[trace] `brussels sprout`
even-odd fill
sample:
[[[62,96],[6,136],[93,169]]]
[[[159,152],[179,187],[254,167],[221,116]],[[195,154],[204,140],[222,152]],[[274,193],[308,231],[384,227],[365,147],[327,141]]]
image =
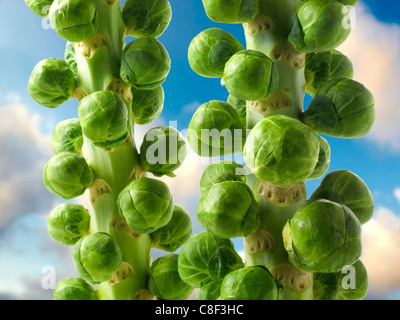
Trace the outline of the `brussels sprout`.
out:
[[[245,128],[247,127],[247,115],[246,100],[242,100],[235,97],[231,95],[229,95],[227,101],[237,112],[239,116],[240,121],[244,129]]]
[[[98,15],[96,6],[92,0],[54,0],[50,8],[49,15],[50,23],[59,36],[64,39],[71,42],[80,42],[89,39],[97,33],[98,25]]]
[[[249,266],[229,273],[223,280],[220,295],[222,300],[278,300],[279,292],[278,286],[274,278],[266,268],[261,266]]]
[[[220,281],[211,281],[200,288],[197,297],[198,300],[216,300],[218,299],[220,295],[221,283]]]
[[[319,154],[318,161],[313,172],[308,178],[309,180],[313,179],[317,179],[321,177],[328,171],[330,164],[330,154],[331,156],[330,148],[329,144],[325,139],[318,135],[319,143]]]
[[[173,172],[181,166],[185,159],[187,154],[186,143],[179,131],[171,127],[159,126],[149,130],[144,137],[140,150],[140,161],[145,170],[152,173],[154,175],[160,177],[164,175],[173,177],[175,176]]]
[[[54,0],[25,0],[26,5],[37,15],[42,17],[46,17],[48,15],[50,7]]]
[[[47,189],[54,194],[64,199],[71,199],[82,195],[88,187],[92,184],[94,176],[93,173],[85,159],[81,156],[77,154],[68,152],[61,152],[52,157],[47,163],[45,167],[44,166],[43,177],[44,183]]]
[[[73,42],[67,42],[65,50],[64,57],[65,61],[67,62],[71,69],[74,73],[76,76],[78,73],[78,68],[75,51],[75,47]]]
[[[121,215],[126,221],[130,228],[135,230],[140,233],[150,233],[166,225],[172,217],[173,209],[173,205],[172,196],[167,185],[162,181],[145,177],[135,180],[128,184],[118,197],[118,205]]]
[[[354,74],[354,69],[351,60],[337,50],[317,53],[308,53],[306,56],[305,75],[306,85],[306,92],[311,95],[314,96],[322,85],[331,80],[339,78],[347,78],[352,79]]]
[[[345,206],[334,202],[323,199],[312,199],[296,211],[292,219],[288,221],[283,230],[284,245],[288,252],[289,260],[297,267],[302,270],[323,273],[330,273],[337,272],[342,269],[345,265],[351,264],[357,260],[361,254],[361,227],[357,218],[351,210]]]
[[[357,5],[358,1],[359,0],[336,0],[346,6],[353,6],[353,7]]]
[[[368,222],[371,218],[374,212],[374,201],[371,193],[368,187],[362,179],[355,174],[347,170],[335,170],[326,175],[319,187],[314,192],[311,197],[311,199],[316,199],[321,198],[343,204],[351,210],[357,217],[361,224]]]
[[[90,225],[90,215],[87,209],[85,209],[82,205],[75,203],[65,203],[54,208],[51,212],[48,218],[48,232],[53,239],[62,244],[69,245],[73,245],[83,236],[89,231]]]
[[[211,157],[223,155],[229,155],[241,153],[246,133],[240,122],[239,116],[234,108],[227,103],[222,101],[213,100],[200,106],[194,114],[189,124],[188,141],[194,151],[200,155]]]
[[[243,154],[246,165],[261,179],[268,181],[277,186],[283,186],[291,184],[295,184],[305,180],[313,173],[319,158],[319,141],[318,136],[314,131],[295,119],[282,115],[274,115],[263,119],[254,127],[247,138]]]
[[[206,13],[208,17],[212,20],[216,22],[225,23],[243,23],[252,21],[259,12],[258,1],[259,0],[203,0],[203,4]]]
[[[162,35],[162,34],[168,26],[172,17],[172,11],[168,0],[127,0],[123,8],[122,13],[126,28],[126,34],[136,37],[149,37],[156,38]]]
[[[232,55],[239,51],[243,50],[243,46],[229,33],[219,28],[213,28],[202,31],[191,41],[189,48],[188,57],[189,63],[193,71],[202,76],[213,78],[219,78],[223,76],[225,65]]]
[[[88,235],[80,239],[75,245],[72,254],[73,262],[77,272],[81,278],[93,284],[97,284],[109,280],[113,274],[117,271],[122,261],[122,257],[120,249],[114,239],[109,234],[101,232],[97,232]]]
[[[312,128],[317,132],[326,135],[346,139],[351,139],[363,137],[369,133],[373,126],[375,119],[375,105],[374,98],[370,91],[361,84],[353,80],[344,78],[340,78],[328,82],[321,87],[307,109],[303,114],[303,122]]]
[[[93,287],[81,278],[76,278],[68,277],[70,278],[65,278],[60,281],[56,286],[53,295],[53,300],[97,300],[95,291]]]
[[[158,86],[154,89],[142,90],[131,87],[132,97],[132,102],[131,109],[133,113],[134,120],[136,124],[143,125],[151,123],[154,120],[160,115],[163,109],[164,101],[164,91],[162,86]]]
[[[178,260],[178,268],[181,279],[192,287],[199,288],[212,281],[221,281],[225,275],[232,271],[243,267],[243,262],[241,258],[234,249],[234,246],[231,240],[219,238],[208,232],[204,231],[193,235],[184,245],[179,253]]]
[[[56,108],[71,98],[75,87],[75,76],[68,64],[63,60],[56,58],[50,58],[41,61],[35,66],[29,79],[28,86],[28,90],[31,97],[42,106],[50,108]]]
[[[167,300],[186,300],[194,290],[194,288],[185,283],[179,276],[178,269],[178,254],[168,254],[157,259],[153,262],[150,269],[149,286],[150,291],[158,298],[161,298]]]
[[[98,91],[83,98],[80,102],[78,108],[78,112],[83,132],[87,137],[93,141],[96,146],[103,148],[112,148],[120,145],[125,142],[128,136],[129,122],[129,117],[127,108],[121,97],[117,94],[111,91]]]
[[[313,273],[313,300],[337,300],[338,288],[339,284],[338,277],[336,273]]]
[[[151,234],[153,241],[153,247],[170,252],[174,252],[179,248],[189,239],[192,234],[192,222],[188,213],[179,205],[175,204],[173,208],[172,218],[170,220],[166,225],[158,229]]]
[[[140,38],[134,40],[127,45],[123,51],[122,56],[120,76],[127,83],[132,86],[139,89],[154,89],[164,82],[170,70],[171,62],[170,58],[166,49],[158,40],[151,38]]]
[[[51,139],[51,147],[54,153],[59,153],[64,151],[68,152],[81,154],[82,150],[83,141],[83,137],[81,125],[79,119],[69,119],[59,122],[55,127]]]
[[[244,174],[244,167],[236,162],[226,160],[217,162],[210,165],[205,169],[202,175],[200,182],[200,187],[202,194],[208,193],[211,187],[218,183],[226,181],[239,181],[245,183],[246,181],[246,177]]]
[[[259,207],[250,188],[245,183],[238,181],[225,181],[214,185],[209,190],[200,200],[197,210],[197,218],[199,223],[208,231],[219,237],[224,238],[246,237],[254,233],[259,228],[260,224]]]
[[[304,52],[317,52],[333,50],[345,41],[351,32],[351,26],[346,23],[349,17],[349,10],[342,4],[335,0],[309,0],[301,2],[292,18],[292,29],[289,36],[289,41],[297,51]]]
[[[369,285],[367,271],[363,263],[359,259],[351,266],[346,267],[340,272],[337,275],[339,279],[338,293],[337,298],[339,300],[361,300],[367,295]]]
[[[272,60],[260,51],[250,50],[243,50],[234,54],[226,63],[222,80],[230,94],[242,100],[260,100],[265,99],[268,95],[276,90],[279,84],[278,73]]]

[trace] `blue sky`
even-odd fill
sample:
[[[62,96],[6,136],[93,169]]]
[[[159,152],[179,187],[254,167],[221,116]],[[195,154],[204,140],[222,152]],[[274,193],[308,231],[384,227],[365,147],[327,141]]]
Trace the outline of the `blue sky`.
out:
[[[31,71],[38,61],[51,57],[63,58],[65,43],[52,29],[43,29],[42,18],[35,16],[25,5],[23,0],[1,0],[0,5],[0,58],[1,63],[0,84],[0,148],[5,151],[0,156],[0,192],[10,192],[10,198],[0,197],[0,299],[10,299],[42,297],[46,299],[51,297],[50,291],[44,292],[41,286],[43,266],[50,265],[57,269],[60,276],[70,276],[73,271],[68,249],[53,242],[46,233],[46,220],[48,212],[59,200],[48,193],[41,181],[41,168],[51,153],[47,144],[53,127],[58,121],[68,118],[77,117],[77,101],[70,101],[54,110],[39,107],[27,94],[27,84]],[[400,129],[395,120],[400,118],[400,112],[395,110],[399,96],[400,52],[400,2],[393,0],[363,0],[357,10],[355,35],[343,49],[355,63],[357,80],[369,87],[377,97],[377,112],[381,112],[376,127],[368,137],[356,140],[342,140],[328,137],[332,154],[330,171],[337,169],[349,169],[363,178],[373,193],[377,210],[376,219],[366,228],[367,260],[370,264],[373,286],[369,297],[383,299],[400,299],[400,275],[391,275],[391,280],[382,274],[398,269],[400,262],[400,254],[396,251],[390,261],[389,254],[400,230]],[[159,39],[168,50],[172,61],[171,72],[163,86],[166,94],[165,107],[157,123],[168,124],[168,121],[177,121],[179,130],[187,128],[191,115],[199,105],[210,100],[226,100],[228,94],[217,79],[201,78],[190,69],[187,59],[187,49],[192,38],[205,29],[217,26],[231,33],[245,46],[243,30],[240,25],[216,24],[205,15],[201,0],[170,0],[173,11],[173,19],[168,29]],[[182,187],[186,180],[184,174],[196,179],[199,175],[188,164],[171,184],[179,197],[194,212],[198,194],[196,188]],[[320,179],[308,183],[309,195],[318,186]],[[371,262],[377,259],[383,260],[379,266]],[[192,190],[192,194],[184,194],[181,189]],[[241,250],[241,242],[235,239],[235,245]],[[378,48],[381,55],[377,55],[374,48]],[[306,96],[305,105],[311,100]],[[377,229],[383,236],[376,234]]]

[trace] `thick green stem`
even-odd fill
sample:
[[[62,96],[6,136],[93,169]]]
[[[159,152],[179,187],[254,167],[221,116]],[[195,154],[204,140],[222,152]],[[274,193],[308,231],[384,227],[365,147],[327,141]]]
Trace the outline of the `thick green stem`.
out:
[[[273,60],[279,74],[279,88],[265,100],[257,101],[247,101],[247,126],[250,130],[263,118],[276,114],[283,114],[298,119],[303,109],[303,101],[305,93],[304,64],[306,55],[296,52],[287,40],[290,29],[290,18],[299,4],[301,0],[260,0],[260,14],[250,23],[244,24],[247,48],[263,52]],[[285,289],[284,299],[312,299],[312,273],[303,274],[290,265],[283,243],[282,230],[288,219],[291,219],[298,208],[306,202],[305,184],[293,185],[282,189],[267,182],[261,181],[250,174],[247,179],[247,183],[255,193],[261,209],[261,229],[251,237],[244,238],[246,265],[264,265],[273,273],[275,277],[283,282]]]
[[[98,299],[119,300],[146,299],[152,298],[147,289],[147,284],[151,260],[150,252],[152,243],[150,236],[146,234],[140,234],[129,228],[119,215],[117,203],[118,196],[122,189],[136,176],[132,174],[139,161],[138,152],[134,143],[134,123],[130,121],[130,131],[127,141],[114,149],[103,149],[98,147],[88,138],[84,137],[83,153],[94,173],[94,181],[89,191],[92,208],[91,232],[106,232],[112,235],[121,250],[123,263],[110,280],[99,284],[97,288],[97,295]],[[120,60],[124,44],[123,38],[124,26],[121,14],[121,1],[94,0],[98,10],[99,22],[98,33],[87,41],[75,44],[78,67],[78,86],[82,88],[89,94],[98,91],[108,90],[119,81]],[[130,106],[128,101],[123,97],[129,110]]]

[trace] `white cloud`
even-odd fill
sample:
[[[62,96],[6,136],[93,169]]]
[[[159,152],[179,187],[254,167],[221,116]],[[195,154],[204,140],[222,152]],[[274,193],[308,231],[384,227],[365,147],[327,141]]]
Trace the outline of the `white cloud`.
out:
[[[400,202],[400,188],[396,188],[394,191],[394,195],[399,202]]]
[[[399,245],[400,241],[400,217],[391,210],[384,207],[378,207],[373,218],[363,226],[363,254],[361,259],[367,268],[370,285],[370,291],[374,294],[383,294],[400,287],[400,272],[399,274],[400,249]]]
[[[399,88],[400,78],[400,25],[384,23],[376,19],[365,5],[360,2],[356,9],[356,14],[355,27],[347,41],[337,49],[342,52],[352,60],[355,70],[355,75],[354,79],[365,85],[374,94],[377,110],[375,125],[368,137],[384,147],[388,147],[395,151],[400,151],[400,127],[397,120],[400,119],[400,109],[397,102],[400,101],[400,92]]]

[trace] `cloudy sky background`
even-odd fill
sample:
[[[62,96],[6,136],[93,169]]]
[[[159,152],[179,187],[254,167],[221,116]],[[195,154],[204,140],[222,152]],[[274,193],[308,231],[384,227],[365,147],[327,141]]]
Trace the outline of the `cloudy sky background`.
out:
[[[52,299],[52,289],[44,290],[43,286],[52,286],[45,276],[54,270],[57,282],[64,277],[76,275],[70,255],[72,249],[58,244],[47,234],[47,215],[54,206],[60,203],[60,199],[49,193],[42,184],[42,167],[52,155],[50,147],[50,137],[55,124],[64,119],[77,117],[77,101],[71,101],[54,110],[39,107],[27,94],[27,83],[31,71],[38,61],[51,57],[63,58],[65,43],[53,30],[47,28],[48,24],[27,9],[23,0],[0,0],[0,59],[1,63],[0,88],[0,299]],[[339,49],[352,60],[355,68],[355,78],[371,90],[375,97],[377,108],[377,117],[375,126],[367,138],[355,140],[343,140],[328,138],[332,151],[330,171],[338,169],[349,169],[363,178],[370,188],[375,200],[376,211],[372,220],[363,226],[363,261],[369,273],[370,287],[367,299],[400,299],[400,293],[400,182],[400,28],[399,3],[395,0],[364,0],[357,6],[354,29],[348,40]],[[172,61],[171,73],[163,86],[166,94],[165,106],[162,115],[150,126],[138,126],[137,131],[138,143],[150,127],[176,121],[179,130],[185,130],[193,113],[199,105],[213,99],[226,101],[227,91],[219,85],[219,79],[206,79],[195,74],[190,68],[187,61],[187,48],[192,38],[206,28],[219,27],[229,31],[244,45],[243,28],[239,25],[225,25],[217,24],[208,19],[199,0],[170,0],[173,10],[172,23],[160,40],[169,51]],[[196,232],[202,230],[195,219],[196,207],[199,197],[199,180],[206,165],[203,160],[190,151],[186,161],[176,173],[177,178],[162,178],[170,185],[175,200],[189,211],[193,219]],[[319,183],[321,179],[308,182],[308,194],[312,193]],[[234,239],[238,251],[242,250],[241,239]],[[76,201],[88,203],[84,195]],[[153,254],[156,258],[161,253],[154,250]]]

